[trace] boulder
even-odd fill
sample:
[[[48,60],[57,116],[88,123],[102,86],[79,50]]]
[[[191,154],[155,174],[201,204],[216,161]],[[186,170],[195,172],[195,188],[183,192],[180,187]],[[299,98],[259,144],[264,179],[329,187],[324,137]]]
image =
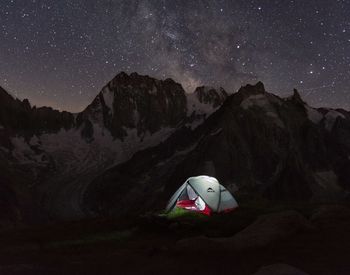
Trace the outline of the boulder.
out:
[[[275,213],[261,216],[253,223],[232,237],[224,238],[210,238],[203,236],[185,239],[178,241],[176,246],[178,249],[201,250],[205,251],[210,250],[245,250],[263,247],[290,237],[299,232],[314,230],[314,228],[310,222],[298,212],[294,211],[287,211],[283,212]]]
[[[306,231],[313,230],[313,227],[309,221],[303,216],[299,213],[295,211],[287,211],[283,212],[275,213],[261,216],[252,224],[232,237],[231,242],[234,248],[238,250],[254,248],[266,246],[268,245],[290,237],[301,231]]]
[[[261,267],[257,272],[252,275],[307,275],[307,273],[287,264],[279,263],[275,264]]]
[[[330,205],[326,206],[322,206],[318,209],[316,211],[311,217],[310,220],[314,223],[319,224],[324,223],[328,223],[335,220],[337,221],[342,220],[349,220],[350,218],[350,208],[345,206],[339,205]]]

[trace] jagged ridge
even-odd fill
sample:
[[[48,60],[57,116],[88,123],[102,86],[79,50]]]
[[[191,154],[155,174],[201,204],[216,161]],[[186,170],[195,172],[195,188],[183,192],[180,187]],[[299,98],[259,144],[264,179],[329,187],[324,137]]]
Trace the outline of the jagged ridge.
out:
[[[204,174],[215,176],[239,196],[262,197],[275,200],[292,201],[302,201],[345,200],[350,188],[348,180],[350,168],[350,121],[346,115],[334,110],[322,112],[305,104],[296,90],[291,97],[283,99],[265,91],[263,84],[259,82],[255,85],[247,85],[228,98],[220,109],[211,115],[203,124],[193,131],[178,131],[165,142],[154,148],[135,154],[132,159],[109,170],[95,180],[89,187],[85,201],[93,210],[100,213],[116,215],[125,210],[138,213],[147,209],[161,208],[173,191],[189,176]],[[331,121],[326,115],[335,112],[335,119]],[[148,205],[143,201],[146,196]],[[142,198],[142,208],[139,207]]]
[[[22,213],[23,209],[35,216],[38,212],[53,219],[80,218],[92,212],[103,214],[109,213],[120,214],[121,209],[134,212],[155,208],[160,196],[165,201],[169,195],[186,177],[203,173],[216,176],[227,186],[244,194],[262,196],[272,199],[299,200],[330,199],[344,199],[348,189],[350,140],[349,113],[344,110],[316,109],[309,107],[295,90],[291,97],[283,99],[267,92],[261,82],[243,87],[236,93],[228,97],[225,91],[200,86],[191,94],[186,94],[179,84],[170,79],[162,81],[134,73],[129,75],[121,73],[106,85],[90,105],[74,119],[73,114],[56,111],[46,107],[39,108],[31,107],[27,100],[21,101],[13,98],[4,91],[0,90],[1,103],[0,116],[0,165],[3,172],[0,176],[1,187],[5,195],[1,200],[11,200],[14,208],[13,213]],[[138,208],[144,195],[148,197],[148,205]],[[108,167],[118,165],[104,173]]]
[[[47,107],[31,107],[28,100],[16,100],[1,88],[0,93],[0,164],[3,172],[0,176],[5,201],[12,197],[15,208],[14,213],[20,213],[26,208],[26,217],[41,215],[43,219],[70,219],[81,218],[86,214],[81,203],[85,188],[94,177],[109,167],[129,159],[135,152],[158,144],[182,127],[194,127],[200,124],[206,116],[217,109],[218,100],[201,103],[194,97],[194,102],[205,108],[200,112],[191,106],[191,116],[188,115],[188,98],[180,84],[168,79],[163,81],[133,73],[129,75],[121,73],[106,85],[89,106],[82,112],[76,115],[66,112],[60,112]],[[216,91],[210,89],[211,97]],[[21,190],[24,197],[15,190]],[[207,108],[211,103],[216,107]]]

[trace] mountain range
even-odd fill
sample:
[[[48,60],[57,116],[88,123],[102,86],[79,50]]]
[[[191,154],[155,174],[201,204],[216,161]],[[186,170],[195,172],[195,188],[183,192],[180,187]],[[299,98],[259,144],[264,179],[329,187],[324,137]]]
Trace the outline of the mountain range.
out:
[[[97,216],[137,214],[162,209],[170,196],[187,177],[202,174],[214,176],[241,200],[262,199],[277,201],[307,202],[348,200],[350,185],[350,112],[341,109],[313,108],[304,102],[296,89],[290,97],[282,98],[266,91],[262,83],[241,87],[239,91],[230,95],[223,88],[199,87],[191,94],[186,93],[180,84],[171,79],[159,80],[135,73],[127,74],[122,72],[110,81],[84,110],[77,114],[56,111],[48,107],[35,107],[27,100],[16,99],[0,87],[0,204],[3,210],[0,215],[0,225],[57,220],[71,220]]]

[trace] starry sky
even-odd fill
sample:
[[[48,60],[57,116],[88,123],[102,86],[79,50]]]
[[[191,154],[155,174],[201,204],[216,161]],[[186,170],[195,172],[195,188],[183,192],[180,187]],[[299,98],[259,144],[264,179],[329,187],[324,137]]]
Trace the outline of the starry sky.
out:
[[[0,85],[19,98],[27,98],[36,106],[48,105],[61,110],[79,111],[88,105],[104,85],[121,71],[136,72],[159,78],[172,78],[182,84],[186,91],[191,92],[199,85],[222,86],[229,92],[233,92],[242,85],[262,80],[269,91],[281,96],[289,95],[294,87],[298,88],[303,98],[311,105],[350,109],[350,0],[226,0],[134,0],[0,0]]]

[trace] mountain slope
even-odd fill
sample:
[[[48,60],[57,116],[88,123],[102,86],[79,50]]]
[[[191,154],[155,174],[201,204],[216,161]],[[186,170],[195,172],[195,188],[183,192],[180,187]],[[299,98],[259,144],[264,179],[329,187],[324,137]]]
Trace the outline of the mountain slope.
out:
[[[2,172],[0,176],[0,187],[3,192],[0,203],[11,205],[11,211],[20,215],[23,220],[31,220],[35,218],[40,220],[75,219],[87,216],[82,203],[84,193],[91,180],[108,168],[128,160],[138,151],[158,144],[182,127],[196,127],[223,102],[224,98],[220,90],[220,102],[215,96],[216,90],[207,89],[213,98],[200,103],[204,110],[198,110],[192,106],[189,113],[189,97],[195,102],[199,102],[200,98],[187,95],[181,85],[169,79],[163,81],[133,73],[129,75],[120,73],[108,83],[85,110],[78,114],[57,111],[47,107],[31,107],[28,101],[15,99],[4,90],[0,88],[0,165]]]
[[[325,201],[346,199],[349,189],[350,153],[349,140],[350,136],[349,117],[347,111],[324,109],[313,109],[304,103],[296,90],[291,97],[283,99],[265,91],[262,83],[244,86],[236,93],[230,96],[218,110],[206,119],[204,123],[194,130],[182,129],[176,132],[164,143],[136,154],[128,161],[108,170],[90,185],[85,196],[85,204],[95,213],[118,215],[127,212],[139,213],[148,209],[162,208],[169,197],[187,177],[202,174],[214,175],[226,186],[241,197],[263,197],[274,200],[293,201]]]
[[[204,174],[215,176],[226,186],[242,198],[262,197],[273,200],[298,201],[344,200],[348,196],[350,163],[350,113],[340,109],[312,108],[303,101],[296,90],[289,98],[281,98],[265,91],[262,83],[244,86],[236,93],[230,96],[222,89],[217,90],[207,87],[199,87],[191,94],[186,94],[179,84],[170,79],[164,81],[141,75],[120,73],[106,85],[89,106],[79,114],[58,111],[45,107],[39,108],[31,107],[28,101],[15,99],[0,88],[0,203],[6,211],[0,220],[12,223],[20,221],[77,219],[92,215],[141,213],[147,210],[161,209],[173,191],[189,176]]]

